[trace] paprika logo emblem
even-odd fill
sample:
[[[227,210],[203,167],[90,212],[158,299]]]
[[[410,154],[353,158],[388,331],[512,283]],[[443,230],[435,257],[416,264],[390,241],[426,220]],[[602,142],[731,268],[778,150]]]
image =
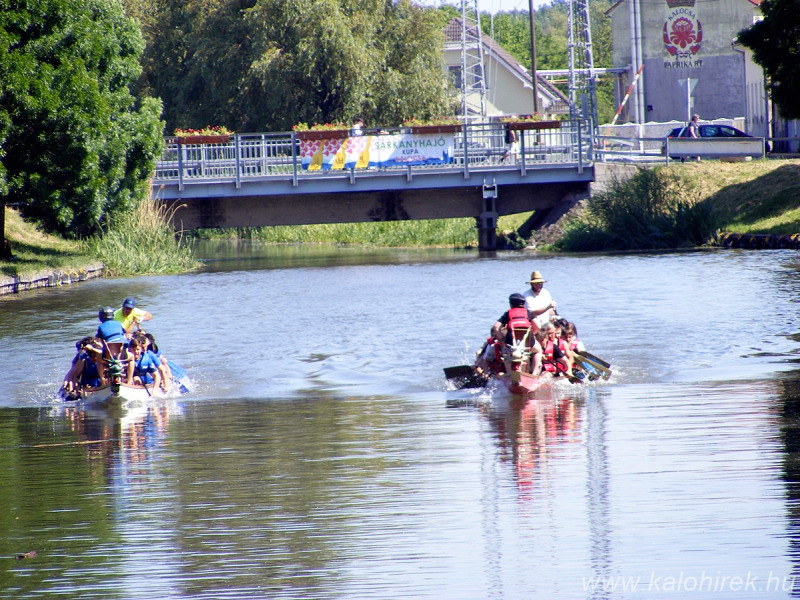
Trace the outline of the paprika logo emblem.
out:
[[[689,59],[700,50],[703,37],[702,26],[693,10],[687,7],[682,7],[670,12],[664,25],[663,32],[663,39],[666,50],[672,56],[678,59]]]

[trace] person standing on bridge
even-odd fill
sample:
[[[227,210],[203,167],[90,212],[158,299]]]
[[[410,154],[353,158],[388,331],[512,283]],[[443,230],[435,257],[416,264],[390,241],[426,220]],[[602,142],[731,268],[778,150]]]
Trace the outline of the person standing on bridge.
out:
[[[694,114],[688,126],[688,136],[694,138],[700,138],[699,121],[699,114]],[[700,158],[698,155],[697,157],[692,157],[698,162],[700,162]]]
[[[556,303],[552,298],[549,292],[542,287],[545,281],[539,271],[533,271],[529,281],[530,289],[526,291],[523,295],[525,299],[525,306],[531,314],[535,323],[540,329],[556,315],[555,311]]]
[[[501,162],[505,162],[507,158],[511,157],[511,162],[516,164],[519,152],[519,141],[517,132],[510,127],[510,123],[505,123],[505,138],[506,150],[501,159]]]
[[[360,117],[357,117],[354,121],[350,133],[350,135],[354,137],[363,135],[364,120]]]

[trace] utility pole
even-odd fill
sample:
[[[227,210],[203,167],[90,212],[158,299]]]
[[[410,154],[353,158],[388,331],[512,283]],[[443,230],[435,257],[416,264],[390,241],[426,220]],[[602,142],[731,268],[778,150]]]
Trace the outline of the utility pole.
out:
[[[537,77],[536,62],[535,39],[534,6],[534,0],[529,0],[530,25],[531,45],[531,73],[532,81],[533,103],[533,109],[534,113],[538,113],[538,94]]]

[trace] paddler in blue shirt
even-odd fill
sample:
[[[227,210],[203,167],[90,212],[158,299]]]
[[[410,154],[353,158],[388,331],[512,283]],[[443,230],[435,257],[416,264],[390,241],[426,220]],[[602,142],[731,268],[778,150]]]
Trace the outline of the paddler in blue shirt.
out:
[[[96,337],[100,338],[108,349],[111,358],[119,358],[122,351],[123,347],[127,342],[122,324],[114,319],[114,310],[110,307],[105,307],[99,311],[98,316],[101,323],[97,330]]]

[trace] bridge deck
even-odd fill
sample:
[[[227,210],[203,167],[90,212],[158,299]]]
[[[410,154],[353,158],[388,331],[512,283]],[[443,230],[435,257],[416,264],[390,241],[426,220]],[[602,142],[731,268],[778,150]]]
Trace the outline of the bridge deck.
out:
[[[176,227],[188,229],[244,227],[473,217],[477,220],[481,249],[493,248],[497,216],[536,210],[536,220],[543,223],[558,216],[587,194],[590,182],[594,180],[591,134],[587,121],[571,120],[549,129],[522,131],[517,155],[508,156],[503,123],[467,125],[462,132],[427,136],[377,135],[311,144],[300,141],[296,133],[236,135],[224,143],[188,143],[172,138],[158,164],[153,184],[153,195],[168,206]],[[393,147],[393,151],[381,155],[381,147]],[[359,153],[350,153],[351,141]],[[438,154],[423,148],[443,149]],[[406,155],[396,149],[410,149]]]
[[[463,187],[476,176],[494,178],[497,184],[510,183],[586,180],[583,170],[591,165],[591,135],[584,121],[563,121],[558,129],[521,131],[518,156],[503,159],[507,151],[502,123],[467,125],[461,133],[450,134],[451,151],[445,164],[396,164],[347,168],[340,164],[337,168],[313,170],[304,167],[296,133],[237,134],[226,143],[184,144],[177,138],[171,138],[157,166],[153,183],[162,199],[214,198],[224,187],[226,196],[251,195],[258,183],[258,195],[282,195],[288,193],[310,193],[350,191],[370,191],[427,187]]]

